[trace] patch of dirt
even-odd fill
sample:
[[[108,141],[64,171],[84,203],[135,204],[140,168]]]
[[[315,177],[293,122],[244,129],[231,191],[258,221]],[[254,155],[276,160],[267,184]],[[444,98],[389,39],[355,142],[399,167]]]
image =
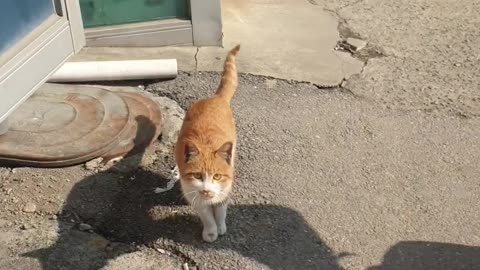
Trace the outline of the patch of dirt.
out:
[[[37,258],[43,268],[64,266],[71,270],[76,260],[72,254],[80,252],[74,246],[90,245],[89,242],[106,242],[103,247],[77,254],[83,260],[91,260],[96,261],[76,269],[89,269],[95,265],[95,269],[107,264],[109,260],[119,255],[139,250],[146,246],[155,247],[151,244],[160,234],[149,234],[148,238],[143,236],[160,216],[175,214],[177,208],[186,214],[190,209],[182,201],[178,187],[170,192],[154,194],[155,187],[164,187],[171,177],[174,162],[161,143],[156,142],[153,151],[148,151],[148,155],[156,158],[132,156],[119,161],[113,166],[107,168],[100,166],[93,168],[85,164],[64,168],[52,169],[30,168],[0,168],[0,235],[4,236],[0,242],[0,252],[17,260],[0,262],[0,270],[5,265],[21,264],[30,269],[36,269],[40,266],[18,256],[23,253],[32,253],[31,258]],[[178,251],[163,245],[167,256],[174,257],[181,263],[187,262],[193,265],[191,260],[177,256]],[[163,204],[169,206],[161,213],[152,209]],[[146,166],[138,166],[145,159],[156,160]],[[52,262],[52,255],[61,252],[55,258],[56,262]],[[106,253],[100,256],[97,252]],[[140,163],[135,166],[136,161]]]
[[[2,195],[0,202],[0,219],[5,221],[3,225],[9,227],[21,228],[22,226],[31,227],[40,219],[46,218],[55,218],[64,201],[70,189],[80,180],[92,173],[85,170],[80,166],[61,169],[9,168],[2,168],[0,176],[0,191]],[[29,203],[35,206],[35,211],[24,211],[24,209]]]

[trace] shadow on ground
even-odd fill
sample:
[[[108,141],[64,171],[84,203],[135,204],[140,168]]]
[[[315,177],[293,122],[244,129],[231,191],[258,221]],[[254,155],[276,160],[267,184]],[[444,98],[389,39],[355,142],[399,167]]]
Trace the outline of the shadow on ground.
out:
[[[220,238],[214,243],[208,244],[201,241],[201,227],[198,219],[182,199],[177,185],[173,190],[160,194],[153,194],[154,188],[164,186],[169,181],[171,160],[161,160],[149,169],[140,169],[124,175],[114,168],[91,176],[77,183],[69,194],[58,220],[58,239],[48,248],[32,252],[24,256],[37,258],[41,263],[43,269],[100,269],[119,256],[139,250],[143,247],[164,249],[171,252],[179,263],[187,262],[191,265],[198,265],[202,269],[216,269],[220,266],[236,264],[235,259],[220,253],[226,251],[235,256],[239,254],[273,269],[342,269],[337,262],[341,256],[334,254],[297,211],[285,207],[270,205],[231,205],[227,222],[229,229],[227,235]],[[369,268],[369,270],[398,269],[474,269],[480,265],[480,248],[440,243],[416,242],[401,242],[393,247],[385,256],[382,265]],[[154,125],[145,121],[140,121],[142,136],[155,136]],[[81,231],[77,223],[91,224],[94,233]],[[157,252],[158,256],[168,256]]]
[[[398,243],[387,252],[384,257],[381,265],[368,268],[368,270],[402,270],[406,269],[413,270],[467,270],[480,269],[480,247],[469,246],[445,243],[414,241],[406,241]]]
[[[284,207],[269,205],[231,205],[228,218],[229,232],[214,243],[208,244],[201,241],[201,228],[200,221],[182,199],[178,185],[170,191],[157,195],[152,191],[157,187],[165,186],[169,179],[171,161],[162,160],[149,169],[139,169],[127,174],[119,173],[117,169],[122,163],[109,170],[95,174],[77,183],[69,193],[58,219],[58,240],[48,248],[23,255],[37,258],[41,263],[43,269],[99,269],[107,265],[109,261],[123,254],[135,251],[142,246],[164,249],[171,252],[182,262],[187,262],[191,265],[197,265],[202,269],[212,269],[209,260],[216,261],[215,265],[229,264],[230,257],[210,258],[208,254],[226,250],[231,251],[275,269],[340,269],[336,257],[304,220],[298,212]],[[144,138],[146,134],[155,135],[155,126],[143,120],[138,122]],[[81,231],[79,223],[90,224],[94,233]]]

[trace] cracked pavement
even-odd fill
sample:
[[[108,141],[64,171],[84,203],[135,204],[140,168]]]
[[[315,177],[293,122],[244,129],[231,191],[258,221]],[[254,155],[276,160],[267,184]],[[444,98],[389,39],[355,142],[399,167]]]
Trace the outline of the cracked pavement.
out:
[[[192,248],[187,244],[181,249],[195,260],[206,264],[206,269],[220,269],[225,264],[235,269],[474,269],[480,262],[475,254],[479,254],[479,208],[477,203],[480,193],[479,179],[480,171],[476,165],[480,159],[479,139],[480,121],[440,112],[433,114],[422,111],[406,111],[386,108],[374,101],[358,97],[339,89],[319,89],[313,85],[242,74],[239,89],[233,103],[239,129],[239,153],[237,182],[234,197],[237,205],[259,205],[263,208],[284,209],[277,212],[270,210],[251,219],[248,213],[234,211],[229,220],[229,226],[233,228],[227,237],[205,251],[203,246]],[[196,98],[210,94],[219,78],[217,73],[183,74],[174,82],[151,85],[147,89],[161,95],[169,95],[185,107]],[[231,258],[222,253],[231,249],[239,254]],[[245,238],[244,245],[237,246],[237,241]],[[255,258],[255,263],[238,259]],[[270,260],[262,257],[276,253]]]
[[[370,59],[361,74],[353,76],[345,86],[356,94],[376,101],[387,107],[392,107],[404,110],[424,110],[430,112],[445,111],[467,117],[480,115],[479,73],[480,37],[479,33],[480,17],[473,15],[480,7],[479,1],[397,1],[393,3],[375,0],[353,1],[345,1],[345,6],[330,0],[324,1],[326,8],[332,10],[343,20],[347,22],[349,29],[383,51],[384,57]]]
[[[261,65],[267,67],[264,76],[242,74],[238,91],[233,102],[239,136],[237,174],[232,206],[228,216],[229,233],[211,245],[201,242],[199,222],[179,198],[178,188],[160,195],[151,194],[152,189],[165,183],[172,165],[172,158],[166,157],[152,165],[126,175],[110,171],[95,174],[84,170],[81,166],[51,170],[25,168],[15,173],[1,173],[4,188],[19,200],[18,206],[33,193],[53,185],[55,197],[34,215],[19,213],[15,208],[0,212],[0,269],[123,269],[141,266],[145,269],[180,269],[185,262],[200,269],[386,269],[478,269],[480,265],[480,146],[480,100],[479,96],[480,18],[475,12],[480,8],[478,1],[407,1],[387,2],[378,0],[348,1],[302,1],[302,8],[311,7],[307,14],[330,14],[326,21],[336,37],[328,45],[330,54],[340,38],[359,37],[368,41],[367,47],[348,59],[360,59],[361,68],[345,81],[336,72],[335,87],[325,88],[315,79],[305,79],[308,83],[298,82],[303,68],[308,77],[317,71],[310,51],[294,51],[297,62],[289,62],[283,51],[271,52],[269,44],[240,51],[238,58],[242,70]],[[185,109],[194,100],[213,94],[219,82],[223,50],[212,48],[170,48],[162,50],[150,49],[133,55],[148,57],[161,51],[163,56],[176,55],[182,70],[176,80],[144,84],[147,91],[173,99]],[[282,13],[278,6],[289,0],[273,3],[269,1],[255,1],[263,10]],[[239,11],[252,20],[249,7],[227,6],[224,12],[233,16]],[[77,222],[88,222],[95,232],[82,232],[75,228]],[[122,54],[122,49],[101,50],[103,57],[116,57]],[[254,58],[253,48],[265,50],[270,58]],[[233,33],[226,32],[227,43],[234,42]],[[32,188],[31,179],[44,184]],[[53,213],[60,209],[65,212],[57,218]],[[92,47],[86,57],[96,57]]]

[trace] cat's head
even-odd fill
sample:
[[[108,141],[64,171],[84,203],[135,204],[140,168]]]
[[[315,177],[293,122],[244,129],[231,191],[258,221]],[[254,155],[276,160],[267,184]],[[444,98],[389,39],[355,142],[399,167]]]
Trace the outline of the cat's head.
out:
[[[182,167],[181,176],[182,189],[185,196],[191,203],[195,204],[199,203],[204,204],[213,204],[222,202],[227,198],[232,186],[233,178],[233,150],[234,146],[232,142],[226,142],[217,149],[189,142],[185,144],[183,156],[185,161]]]

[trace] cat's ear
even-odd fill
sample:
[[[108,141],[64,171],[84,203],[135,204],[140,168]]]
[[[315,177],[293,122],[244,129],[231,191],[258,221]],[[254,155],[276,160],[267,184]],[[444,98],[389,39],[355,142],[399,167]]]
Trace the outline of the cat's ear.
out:
[[[199,154],[199,150],[198,149],[193,143],[189,142],[187,143],[186,143],[184,152],[185,158],[185,162],[187,163]]]
[[[223,159],[230,165],[232,160],[232,158],[233,144],[230,142],[226,142],[214,153],[219,156]]]

